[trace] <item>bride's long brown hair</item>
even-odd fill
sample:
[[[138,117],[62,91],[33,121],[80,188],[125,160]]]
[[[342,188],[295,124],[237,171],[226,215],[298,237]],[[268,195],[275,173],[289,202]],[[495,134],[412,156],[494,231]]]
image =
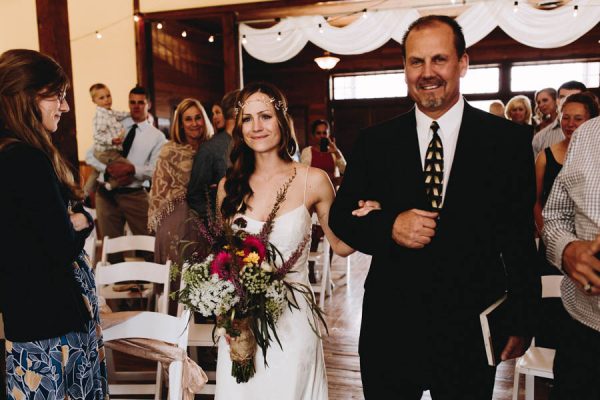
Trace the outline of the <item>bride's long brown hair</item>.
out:
[[[15,49],[4,52],[0,57],[0,128],[3,132],[0,136],[0,150],[8,144],[15,142],[21,142],[40,150],[47,155],[60,182],[67,188],[71,200],[79,200],[83,198],[81,189],[75,184],[72,173],[50,138],[50,133],[43,126],[41,113],[38,106],[38,102],[40,98],[56,96],[62,97],[69,84],[68,77],[58,63],[51,58],[36,51],[24,49]]]
[[[237,213],[246,212],[248,200],[254,195],[249,183],[250,177],[255,170],[255,158],[254,151],[244,143],[242,128],[242,109],[249,97],[255,93],[262,93],[271,98],[281,135],[278,151],[279,157],[285,161],[292,161],[297,148],[297,142],[291,126],[289,116],[287,112],[288,104],[286,99],[282,92],[272,84],[264,82],[258,82],[247,85],[237,96],[235,125],[232,135],[233,143],[230,155],[231,165],[226,174],[226,181],[224,186],[226,194],[222,202],[220,210],[222,216],[226,219],[233,217]]]

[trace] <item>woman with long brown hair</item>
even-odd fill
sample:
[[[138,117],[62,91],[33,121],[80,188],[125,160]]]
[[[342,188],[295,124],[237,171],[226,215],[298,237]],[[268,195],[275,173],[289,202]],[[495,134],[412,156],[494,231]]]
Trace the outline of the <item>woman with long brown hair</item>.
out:
[[[3,314],[6,340],[6,375],[8,399],[53,399],[60,398],[103,399],[108,397],[104,353],[94,280],[83,245],[93,226],[92,218],[81,207],[82,191],[75,183],[71,172],[51,140],[52,133],[56,131],[62,114],[70,110],[64,96],[69,84],[63,69],[51,58],[32,50],[10,50],[0,55],[0,177],[3,187],[0,197],[0,252],[0,310]]]
[[[275,86],[265,83],[255,83],[244,87],[237,97],[237,111],[231,154],[231,167],[219,185],[217,204],[223,218],[228,222],[243,216],[246,222],[246,232],[258,233],[272,209],[279,190],[287,184],[287,193],[276,216],[270,240],[282,253],[285,260],[296,249],[306,235],[311,233],[311,212],[316,212],[322,227],[334,251],[341,255],[349,255],[354,250],[336,238],[328,225],[328,212],[334,197],[334,189],[325,171],[292,161],[292,156],[296,150],[296,142],[291,130],[287,110],[288,106],[285,97]],[[216,399],[268,399],[324,400],[328,398],[326,375],[321,340],[312,330],[308,320],[308,307],[303,298],[298,298],[299,309],[285,310],[277,322],[277,332],[282,348],[274,346],[268,350],[266,367],[261,353],[257,352],[255,361],[256,373],[247,383],[237,384],[231,373],[231,362],[228,342],[222,338],[219,343],[217,374]],[[289,278],[310,286],[308,278],[308,247],[293,266]]]

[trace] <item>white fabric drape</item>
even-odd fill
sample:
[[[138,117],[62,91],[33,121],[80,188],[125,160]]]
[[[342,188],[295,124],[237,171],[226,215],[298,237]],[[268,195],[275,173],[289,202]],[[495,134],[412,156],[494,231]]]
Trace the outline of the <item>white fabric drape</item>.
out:
[[[403,34],[411,23],[421,16],[416,9],[399,9],[367,12],[367,18],[361,18],[342,28],[331,27],[322,16],[293,17],[282,19],[278,24],[266,29],[255,29],[246,24],[240,24],[239,30],[240,40],[245,37],[246,42],[243,46],[249,54],[258,59],[270,63],[287,61],[299,53],[309,41],[321,48],[332,53],[345,55],[366,53],[383,45],[391,39],[401,43]],[[591,0],[577,0],[578,12],[576,17],[573,16],[573,3],[554,10],[537,10],[525,1],[520,1],[516,12],[514,12],[514,0],[489,0],[474,3],[457,18],[463,29],[468,47],[482,39],[498,26],[515,40],[531,47],[548,48],[564,46],[576,40],[600,22],[600,7]]]

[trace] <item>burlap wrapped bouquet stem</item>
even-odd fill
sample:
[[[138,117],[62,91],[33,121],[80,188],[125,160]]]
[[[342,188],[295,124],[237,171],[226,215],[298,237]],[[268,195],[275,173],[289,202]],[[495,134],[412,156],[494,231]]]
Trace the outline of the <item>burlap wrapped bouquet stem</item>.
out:
[[[240,332],[239,336],[234,337],[230,337],[229,343],[230,347],[230,357],[232,361],[232,375],[236,377],[237,383],[246,382],[255,374],[254,358],[257,350],[257,342],[250,326],[250,318],[243,318],[245,319],[234,320],[233,325],[234,329]]]

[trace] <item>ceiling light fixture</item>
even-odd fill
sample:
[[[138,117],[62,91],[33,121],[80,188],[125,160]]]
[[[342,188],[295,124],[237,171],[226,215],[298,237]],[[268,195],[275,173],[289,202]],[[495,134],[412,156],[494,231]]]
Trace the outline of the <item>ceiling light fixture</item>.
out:
[[[340,60],[338,57],[331,56],[329,52],[325,51],[323,56],[315,58],[314,60],[321,69],[325,70],[329,70],[333,69]]]

